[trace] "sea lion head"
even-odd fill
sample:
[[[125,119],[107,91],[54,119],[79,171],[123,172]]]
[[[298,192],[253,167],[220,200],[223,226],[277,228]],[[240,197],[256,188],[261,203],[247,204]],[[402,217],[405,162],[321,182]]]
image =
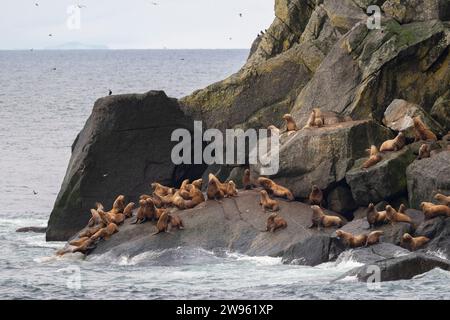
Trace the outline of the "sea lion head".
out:
[[[406,242],[408,242],[412,240],[413,239],[411,235],[409,233],[405,233],[402,237],[402,240]]]
[[[371,210],[375,208],[375,207],[373,203],[371,203],[368,205],[368,209]]]
[[[291,121],[293,119],[291,114],[286,114],[284,115],[283,116],[283,120],[287,121]]]
[[[278,217],[278,214],[274,213],[273,213],[269,215],[268,220],[273,220]]]
[[[320,191],[319,187],[317,185],[313,185],[312,189],[315,193],[316,192]]]
[[[142,207],[146,206],[147,205],[147,201],[142,199],[142,200],[139,201],[139,205]]]
[[[342,238],[344,234],[342,230],[338,230],[334,233],[336,233],[336,237],[339,239],[341,239]]]
[[[266,190],[261,190],[260,193],[263,197],[263,198],[267,198],[268,196],[268,194]]]

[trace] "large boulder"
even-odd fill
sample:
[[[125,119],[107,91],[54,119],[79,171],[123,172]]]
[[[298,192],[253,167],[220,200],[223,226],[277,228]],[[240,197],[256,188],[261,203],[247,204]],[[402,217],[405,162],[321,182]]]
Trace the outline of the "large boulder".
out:
[[[61,188],[48,222],[47,239],[53,241],[66,240],[86,225],[90,217],[90,210],[98,200],[108,207],[120,193],[135,201],[140,194],[149,192],[151,182],[158,181],[167,185],[176,185],[184,178],[192,178],[200,176],[204,169],[203,166],[175,166],[171,160],[171,151],[176,142],[171,142],[171,134],[175,129],[184,128],[192,131],[193,122],[182,113],[176,100],[169,98],[162,91],[151,91],[145,94],[137,94],[110,96],[97,100],[91,115],[73,145],[71,159]]]
[[[299,202],[288,202],[280,199],[280,211],[277,213],[287,221],[287,228],[273,233],[264,232],[266,227],[266,220],[270,212],[265,213],[259,204],[260,195],[257,189],[249,191],[240,191],[238,197],[225,199],[221,202],[213,201],[207,201],[193,209],[176,212],[183,220],[186,229],[152,236],[156,229],[155,224],[147,223],[140,225],[133,225],[129,219],[120,227],[119,232],[108,241],[100,242],[92,254],[101,254],[107,252],[116,255],[134,256],[147,251],[181,247],[195,247],[210,250],[221,248],[248,255],[257,256],[284,256],[293,251],[293,246],[298,248],[305,244],[309,249],[317,237],[329,238],[335,229],[331,228],[320,231],[309,229],[313,212],[309,206]],[[293,255],[293,259],[302,259],[310,264],[315,264],[328,257],[328,247],[323,247],[318,251],[301,250],[303,256]]]
[[[283,137],[279,155],[280,163],[280,170],[274,177],[275,181],[291,189],[295,196],[299,198],[307,198],[313,184],[324,190],[343,180],[347,171],[354,165],[355,160],[364,156],[368,147],[372,144],[378,145],[393,136],[389,130],[371,121],[349,121],[319,128],[300,130],[288,137]],[[253,172],[257,175],[260,173],[260,165],[251,166]]]
[[[294,117],[301,126],[306,123],[307,118],[313,108],[320,107],[324,110],[350,115],[355,119],[366,119],[370,117],[380,121],[388,105],[396,98],[403,99],[422,106],[425,111],[429,111],[437,98],[447,90],[450,79],[450,73],[449,26],[437,20],[418,22],[402,25],[392,19],[384,19],[381,29],[369,30],[365,23],[358,23],[336,43],[297,98],[292,111]]]
[[[403,248],[393,244],[386,242],[382,242],[372,246],[366,247],[362,247],[345,251],[339,255],[336,261],[338,263],[343,262],[349,259],[358,263],[367,264],[371,264],[383,260],[387,259],[391,259],[409,254],[409,251]]]
[[[420,116],[423,122],[435,133],[439,135],[443,135],[444,131],[441,125],[432,118],[419,106],[401,99],[395,99],[388,107],[384,113],[383,124],[395,131],[400,132],[400,131],[404,132],[406,137],[411,138],[415,137],[414,132],[414,128],[413,117]]]
[[[415,161],[408,167],[406,172],[408,192],[410,206],[414,208],[420,208],[420,203],[425,201],[430,202],[434,202],[434,195],[438,192],[445,194],[450,194],[450,150],[440,152],[434,155],[430,158]]]
[[[383,154],[383,160],[374,166],[367,169],[362,169],[362,164],[367,158],[362,159],[356,162],[355,167],[346,173],[346,180],[350,187],[354,198],[358,205],[365,206],[371,203],[376,203],[388,199],[392,199],[407,192],[406,169],[414,160],[415,156],[409,148],[406,147],[401,150],[396,152],[391,152]]]

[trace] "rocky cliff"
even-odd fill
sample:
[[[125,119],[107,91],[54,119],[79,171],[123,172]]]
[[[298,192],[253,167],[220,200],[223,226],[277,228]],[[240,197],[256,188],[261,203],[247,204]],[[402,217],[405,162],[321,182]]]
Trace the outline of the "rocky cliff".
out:
[[[373,201],[381,208],[387,202],[397,206],[402,202],[417,210],[422,201],[432,201],[436,190],[450,195],[450,152],[447,140],[429,143],[434,153],[430,159],[416,160],[421,143],[412,143],[412,117],[418,114],[440,139],[450,128],[450,0],[275,0],[275,22],[254,41],[248,60],[239,72],[224,80],[197,91],[179,101],[167,97],[162,92],[101,98],[95,105],[93,112],[74,144],[72,158],[61,190],[50,218],[47,234],[49,240],[68,239],[84,226],[95,201],[110,203],[117,194],[124,194],[131,201],[149,190],[149,183],[155,181],[176,187],[183,178],[198,178],[205,172],[204,166],[174,166],[170,160],[170,133],[176,128],[192,129],[192,119],[202,120],[207,128],[262,128],[272,124],[282,126],[282,114],[290,112],[301,128],[312,109],[318,107],[327,112],[350,117],[354,120],[317,129],[303,130],[281,138],[280,171],[273,178],[293,191],[297,201],[305,200],[313,183],[323,189],[327,208],[352,220],[343,230],[362,234],[367,227],[363,208]],[[311,265],[337,258],[340,251],[332,232],[314,232],[305,228],[310,215],[310,209],[301,203],[283,203],[282,213],[289,221],[289,229],[274,235],[259,232],[265,217],[257,204],[257,195],[251,192],[220,204],[208,201],[204,206],[181,213],[186,221],[187,229],[172,235],[149,237],[150,227],[125,225],[111,241],[100,244],[95,252],[113,251],[137,254],[142,251],[184,245],[193,245],[211,249],[221,247],[249,254],[283,256],[286,262],[299,262]],[[403,250],[397,246],[403,233],[431,236],[432,240],[425,249],[450,253],[449,219],[439,218],[424,222],[422,213],[414,210],[408,212],[415,218],[415,229],[408,225],[386,226],[384,243],[376,249],[358,249],[363,263],[391,259],[389,264],[381,264],[386,280],[403,278],[394,270],[404,268],[408,277],[436,266],[447,268],[448,264],[423,253],[399,259],[397,253]],[[360,166],[367,159],[365,149],[394,137],[400,130],[406,134],[408,145],[402,150],[385,155],[380,163],[366,170]],[[222,179],[240,180],[242,169],[216,165],[208,168],[206,172],[214,172]],[[380,28],[371,29],[367,27],[369,5],[378,5],[381,9]],[[259,165],[251,165],[252,175],[259,175]],[[365,273],[360,270],[354,272],[363,280]]]

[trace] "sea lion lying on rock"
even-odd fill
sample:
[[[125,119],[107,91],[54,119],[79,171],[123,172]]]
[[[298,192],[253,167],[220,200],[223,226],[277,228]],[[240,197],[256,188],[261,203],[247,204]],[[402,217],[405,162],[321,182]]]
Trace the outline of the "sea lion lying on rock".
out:
[[[388,205],[386,207],[386,214],[388,219],[391,223],[392,224],[400,222],[404,222],[406,223],[413,224],[412,220],[407,214],[396,211],[392,206]]]
[[[424,214],[426,220],[428,220],[439,216],[450,217],[450,207],[446,205],[436,205],[432,203],[426,202],[422,202],[421,205],[421,209]]]
[[[437,137],[436,136],[422,121],[420,116],[417,116],[413,118],[414,128],[415,138],[415,142],[420,141],[437,141]]]
[[[337,237],[342,241],[345,246],[352,248],[356,248],[365,246],[367,242],[368,237],[366,234],[356,235],[356,236],[350,233],[341,230],[337,230],[336,233]]]
[[[277,211],[279,210],[279,206],[278,201],[271,199],[268,194],[266,190],[262,190],[261,192],[260,190],[261,197],[260,204],[265,212],[266,210],[267,209],[273,211]]]
[[[366,161],[364,163],[362,167],[363,169],[367,169],[373,166],[382,161],[382,157],[377,148],[377,147],[372,145],[370,149],[368,150],[369,154],[369,159]]]
[[[415,251],[423,246],[430,241],[430,239],[426,237],[423,236],[419,237],[413,237],[409,234],[407,233],[403,235],[401,242],[401,246],[411,251]]]
[[[270,179],[262,177],[259,177],[257,181],[260,186],[268,192],[268,194],[272,194],[277,197],[284,198],[288,199],[290,201],[294,201],[294,197],[291,191],[288,189],[282,186],[277,184],[273,181]]]
[[[173,195],[175,189],[167,187],[155,182],[156,183],[152,183],[151,186],[153,188],[153,192],[161,197],[163,197],[169,195]]]
[[[117,224],[111,223],[107,226],[103,228],[102,228],[89,239],[96,241],[94,240],[102,239],[107,240],[114,234],[118,232],[119,232],[118,226],[116,225]]]
[[[397,137],[391,140],[388,140],[383,143],[380,148],[380,152],[398,151],[402,149],[405,146],[406,142],[405,138],[404,133],[400,132],[397,136]]]
[[[442,204],[447,205],[445,206],[450,206],[450,196],[446,196],[442,194],[438,193],[439,194],[436,194],[434,198]]]
[[[367,209],[366,217],[370,228],[374,228],[376,226],[388,223],[389,221],[387,217],[386,211],[378,212],[375,207],[373,203],[370,203]]]
[[[374,231],[370,233],[369,234],[367,238],[366,245],[364,246],[369,246],[374,245],[380,242],[380,237],[384,235],[384,231],[378,230],[379,231]]]
[[[341,218],[336,216],[331,216],[325,215],[323,211],[319,206],[315,205],[310,207],[313,211],[311,228],[317,227],[318,231],[322,227],[326,228],[333,227],[341,227],[343,226],[343,222]]]
[[[287,222],[282,217],[275,213],[273,213],[267,218],[266,225],[266,232],[270,232],[274,233],[277,230],[287,228]]]

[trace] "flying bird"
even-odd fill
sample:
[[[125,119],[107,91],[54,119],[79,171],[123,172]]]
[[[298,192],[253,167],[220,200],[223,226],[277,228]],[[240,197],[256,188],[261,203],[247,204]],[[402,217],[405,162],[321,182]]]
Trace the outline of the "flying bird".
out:
[[[38,191],[37,193],[34,189],[33,192],[33,194],[36,195],[38,194]]]
[[[84,8],[86,8],[86,6],[84,5],[77,4],[77,6],[79,9]]]
[[[110,88],[109,90],[109,96],[113,95],[112,94],[112,90]]]
[[[35,3],[35,6],[38,7],[39,5],[39,3]]]
[[[238,14],[240,15],[238,16],[243,17],[243,14],[241,13]]]
[[[54,35],[50,33],[48,36],[51,37]]]

